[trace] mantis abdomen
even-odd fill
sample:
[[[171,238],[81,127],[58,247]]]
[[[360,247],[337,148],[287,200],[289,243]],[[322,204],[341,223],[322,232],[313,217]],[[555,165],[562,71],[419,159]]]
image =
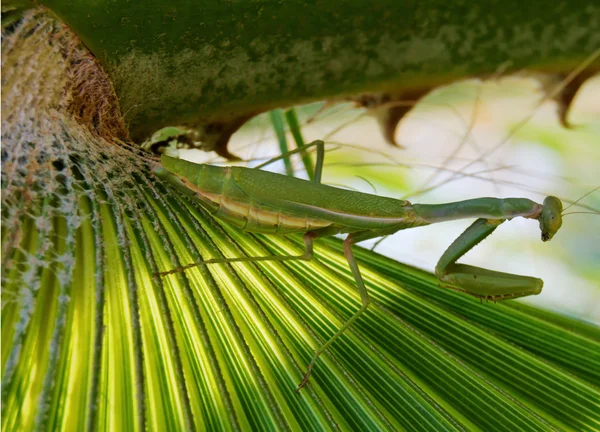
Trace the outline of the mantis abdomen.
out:
[[[193,191],[209,211],[217,217],[235,226],[247,231],[277,234],[304,233],[326,228],[330,228],[330,232],[345,233],[364,231],[397,230],[428,223],[417,223],[408,201],[400,200],[336,188],[274,173],[239,167],[220,167],[194,164],[184,160],[162,156],[163,164],[169,171],[178,173],[178,177],[188,189]]]

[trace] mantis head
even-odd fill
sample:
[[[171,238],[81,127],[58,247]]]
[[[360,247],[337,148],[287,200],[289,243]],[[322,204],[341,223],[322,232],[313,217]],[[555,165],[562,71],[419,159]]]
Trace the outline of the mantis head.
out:
[[[562,224],[562,213],[563,207],[561,202],[557,197],[549,196],[544,199],[541,214],[539,218],[540,228],[542,232],[541,239],[545,242],[550,240],[560,228]]]

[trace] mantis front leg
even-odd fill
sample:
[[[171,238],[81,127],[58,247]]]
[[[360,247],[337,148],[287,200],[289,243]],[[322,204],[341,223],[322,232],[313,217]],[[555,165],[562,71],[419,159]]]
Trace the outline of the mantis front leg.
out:
[[[501,219],[490,219],[480,218],[475,221],[466,231],[457,238],[441,257],[435,269],[436,274],[441,281],[447,283],[449,288],[464,292],[479,298],[493,301],[526,296],[540,293],[544,282],[540,279],[490,270],[468,265],[455,263],[458,259],[492,233],[505,220]]]

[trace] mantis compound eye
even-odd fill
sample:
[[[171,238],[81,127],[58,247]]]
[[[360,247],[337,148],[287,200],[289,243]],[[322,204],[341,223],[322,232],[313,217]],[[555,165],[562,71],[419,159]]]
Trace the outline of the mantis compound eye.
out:
[[[562,224],[562,211],[563,207],[561,202],[557,197],[549,196],[544,201],[541,215],[539,219],[540,227],[542,233],[541,237],[544,242],[551,240],[554,235],[560,228]]]

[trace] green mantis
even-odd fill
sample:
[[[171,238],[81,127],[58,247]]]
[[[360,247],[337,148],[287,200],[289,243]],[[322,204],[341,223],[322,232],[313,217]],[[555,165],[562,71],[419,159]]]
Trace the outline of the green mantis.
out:
[[[321,184],[324,155],[324,141],[315,141],[290,153],[296,153],[312,146],[316,147],[317,156],[313,181],[309,181],[255,169],[197,164],[163,155],[161,161],[164,168],[156,171],[157,175],[168,180],[185,193],[197,197],[202,206],[217,218],[249,232],[277,234],[304,233],[305,252],[299,256],[271,256],[213,259],[193,263],[157,274],[164,276],[197,266],[220,263],[268,261],[309,260],[313,259],[313,242],[316,238],[348,233],[343,245],[344,253],[356,283],[361,299],[361,307],[335,334],[316,351],[296,392],[305,386],[318,357],[360,317],[369,305],[370,299],[351,247],[362,241],[394,233],[400,230],[458,219],[476,219],[474,223],[450,245],[438,262],[435,271],[443,286],[463,292],[481,299],[496,301],[541,293],[543,283],[540,279],[494,271],[457,263],[462,256],[492,233],[504,221],[517,217],[538,220],[543,242],[551,239],[562,225],[562,202],[556,197],[547,197],[541,205],[525,198],[481,198],[445,204],[428,205],[341,189]],[[257,168],[285,157],[280,156]]]

